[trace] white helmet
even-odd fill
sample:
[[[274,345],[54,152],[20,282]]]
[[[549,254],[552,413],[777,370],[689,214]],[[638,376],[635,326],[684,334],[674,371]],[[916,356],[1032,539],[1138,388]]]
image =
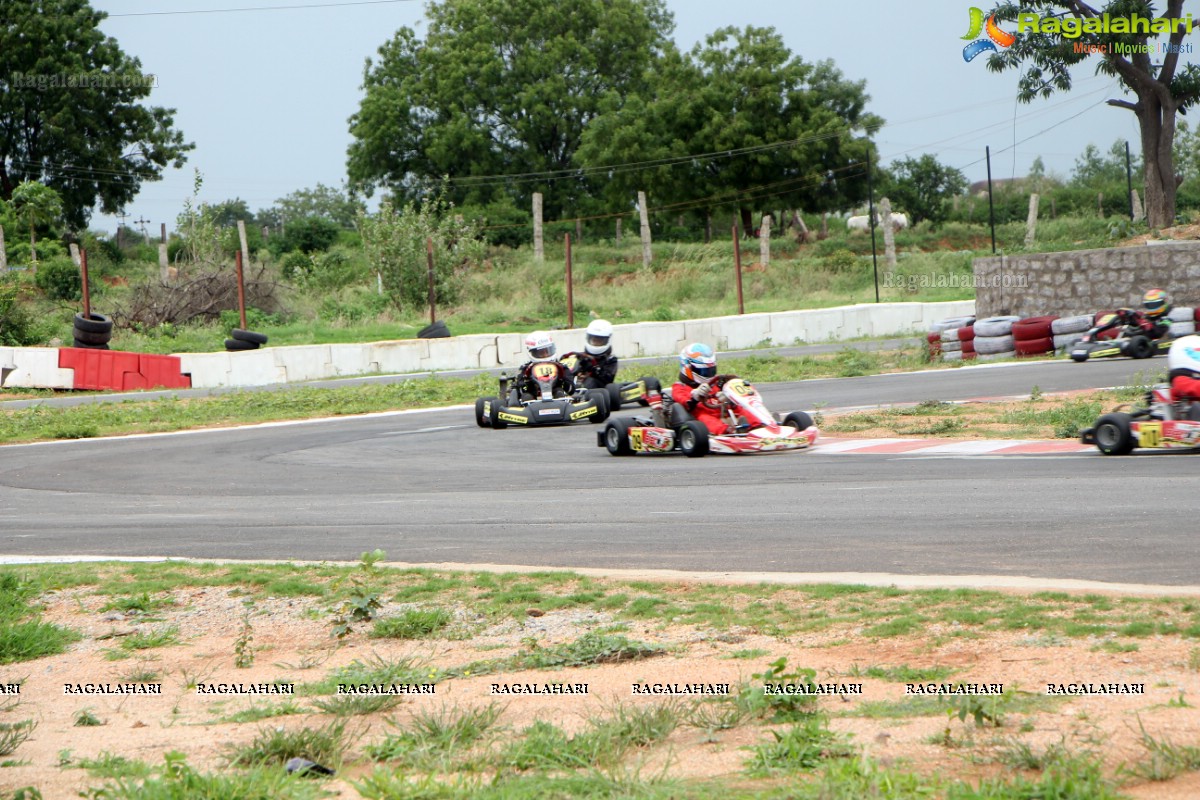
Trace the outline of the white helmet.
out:
[[[536,362],[552,361],[556,353],[556,346],[550,334],[543,331],[536,331],[526,336],[524,344],[532,360]]]
[[[610,341],[614,331],[612,323],[602,319],[595,319],[586,327],[586,343],[585,348],[588,354],[597,356],[606,355],[611,349]]]
[[[1168,369],[1173,372],[1178,369],[1187,370],[1200,374],[1200,335],[1186,335],[1174,341],[1171,346],[1168,353]]]

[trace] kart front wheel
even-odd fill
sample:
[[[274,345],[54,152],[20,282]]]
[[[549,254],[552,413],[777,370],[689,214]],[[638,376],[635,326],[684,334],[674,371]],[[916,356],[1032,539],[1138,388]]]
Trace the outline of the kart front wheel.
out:
[[[604,440],[605,446],[609,453],[614,456],[630,455],[632,451],[628,437],[630,422],[627,418],[614,418],[609,420],[604,433]]]
[[[491,404],[490,421],[491,427],[498,429],[504,429],[508,426],[507,422],[499,418],[499,413],[502,406],[502,401],[498,398],[491,398]]]
[[[690,458],[701,457],[709,453],[709,433],[704,424],[696,420],[688,420],[682,425],[677,434],[681,453]]]
[[[622,405],[622,384],[611,383],[606,388],[610,412],[615,411],[620,409]]]
[[[1126,346],[1125,351],[1127,355],[1134,359],[1141,359],[1153,357],[1156,348],[1146,336],[1135,336],[1129,340]]]
[[[479,427],[490,427],[490,415],[484,411],[488,398],[478,398],[475,403],[475,419]]]
[[[593,424],[598,424],[603,422],[610,417],[608,391],[603,389],[595,389],[588,392],[589,399],[594,402],[599,412],[589,418]]]
[[[804,412],[797,411],[787,414],[782,421],[781,425],[794,427],[799,431],[803,431],[810,427],[812,427],[814,423],[810,415]]]
[[[1096,445],[1101,452],[1107,455],[1124,455],[1130,453],[1134,447],[1134,442],[1128,417],[1121,413],[1111,413],[1102,416],[1097,422],[1093,434]]]

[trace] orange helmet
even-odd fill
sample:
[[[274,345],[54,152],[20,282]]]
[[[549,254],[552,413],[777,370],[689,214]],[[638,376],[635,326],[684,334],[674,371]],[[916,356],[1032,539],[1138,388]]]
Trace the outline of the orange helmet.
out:
[[[1168,294],[1164,290],[1155,288],[1146,292],[1143,298],[1143,308],[1147,317],[1156,319],[1170,313],[1171,306]]]
[[[697,384],[713,378],[716,374],[717,365],[715,353],[710,346],[702,343],[694,343],[684,348],[680,355],[680,375],[685,381]]]

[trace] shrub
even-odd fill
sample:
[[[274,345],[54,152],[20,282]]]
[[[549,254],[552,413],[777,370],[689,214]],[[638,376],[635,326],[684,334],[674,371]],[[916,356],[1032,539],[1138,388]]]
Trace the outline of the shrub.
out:
[[[54,300],[73,301],[82,298],[82,281],[80,271],[70,258],[56,258],[40,263],[35,277],[35,283],[47,297]]]
[[[337,240],[340,230],[337,224],[323,217],[305,217],[286,223],[282,236],[272,237],[269,241],[269,247],[274,254],[279,255],[292,251],[298,251],[306,253],[327,251]]]

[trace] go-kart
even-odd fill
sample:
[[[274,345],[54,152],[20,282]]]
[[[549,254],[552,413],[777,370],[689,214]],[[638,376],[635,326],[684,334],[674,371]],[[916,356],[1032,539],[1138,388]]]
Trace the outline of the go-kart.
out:
[[[745,454],[807,449],[813,445],[819,432],[806,412],[790,412],[778,420],[768,411],[756,389],[744,380],[732,375],[720,375],[712,379],[713,396],[720,399],[723,414],[730,424],[731,432],[714,435],[681,404],[656,394],[650,396],[651,417],[613,418],[597,436],[597,444],[615,456],[643,453],[682,453],[688,457],[700,457],[710,453]]]
[[[648,406],[648,394],[652,391],[661,393],[661,383],[655,378],[648,375],[635,381],[618,383],[614,382],[604,387],[608,394],[610,412],[618,410],[625,404],[636,403],[644,407]],[[595,374],[597,362],[595,357],[588,353],[570,352],[561,357],[561,361],[570,371],[572,377],[578,384]]]
[[[586,419],[593,423],[602,423],[609,417],[608,394],[605,390],[577,389],[569,395],[563,393],[560,388],[563,379],[569,376],[569,369],[559,361],[534,363],[530,370],[537,392],[532,396],[523,395],[509,376],[502,374],[499,379],[499,396],[477,398],[475,405],[475,418],[478,426],[502,429],[512,425],[528,427],[566,424]]]
[[[1111,329],[1115,314],[1109,314],[1100,318],[1095,326],[1086,332],[1076,344],[1071,347],[1070,356],[1075,362],[1083,362],[1093,358],[1124,356],[1136,359],[1149,358],[1168,351],[1172,342],[1170,337],[1157,340],[1151,339],[1142,329],[1135,325],[1127,325],[1122,329],[1117,337],[1109,339],[1099,339],[1097,335],[1106,330]]]
[[[1094,444],[1105,455],[1125,455],[1137,448],[1161,450],[1192,450],[1200,447],[1200,402],[1174,400],[1169,385],[1161,384],[1147,392],[1145,408],[1127,412],[1117,411],[1102,415],[1092,427],[1081,432],[1081,443]]]

